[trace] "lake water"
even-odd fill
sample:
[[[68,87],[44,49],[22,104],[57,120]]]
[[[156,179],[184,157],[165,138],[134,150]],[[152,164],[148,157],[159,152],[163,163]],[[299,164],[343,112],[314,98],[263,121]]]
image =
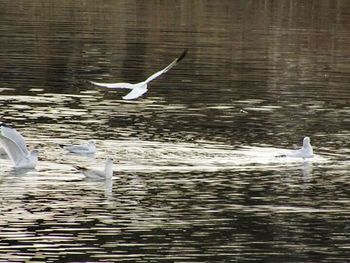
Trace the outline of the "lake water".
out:
[[[189,1],[112,1],[72,0],[50,1],[0,0],[0,93],[1,121],[14,125],[27,139],[29,147],[40,149],[40,160],[35,170],[14,170],[9,160],[0,158],[0,262],[325,262],[348,262],[350,257],[350,141],[350,2],[346,0],[274,1],[265,0]],[[87,80],[106,82],[138,82],[166,66],[185,49],[189,49],[185,59],[165,75],[152,82],[146,95],[135,101],[125,101],[121,99],[127,90],[107,90],[90,85]],[[87,180],[72,167],[76,165],[102,166],[108,154],[116,160],[113,180],[104,182]],[[301,145],[303,136],[310,136],[316,157],[311,161],[275,158],[277,152]],[[80,156],[69,154],[58,147],[58,143],[80,143],[92,138],[98,142],[96,156]]]

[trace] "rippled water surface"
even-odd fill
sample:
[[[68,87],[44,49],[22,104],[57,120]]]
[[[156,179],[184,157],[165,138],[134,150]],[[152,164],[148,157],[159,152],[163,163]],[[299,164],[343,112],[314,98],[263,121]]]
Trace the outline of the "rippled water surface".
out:
[[[350,157],[350,59],[350,2],[345,0],[277,1],[91,1],[74,0],[46,1],[0,1],[0,121],[14,125],[27,139],[29,148],[39,148],[39,162],[35,170],[15,170],[6,156],[0,156],[0,262],[347,262],[350,257]],[[187,48],[188,53],[184,60],[166,74],[151,83],[147,95],[135,101],[125,101],[121,99],[127,90],[107,90],[90,85],[87,80],[106,82],[138,82],[167,65]],[[114,180],[100,181],[85,179],[72,165],[103,166],[107,154],[115,158]],[[274,156],[300,145],[304,136],[310,136],[316,155],[311,161]],[[80,143],[92,138],[96,140],[98,152],[93,156],[72,155],[59,148],[59,143]]]

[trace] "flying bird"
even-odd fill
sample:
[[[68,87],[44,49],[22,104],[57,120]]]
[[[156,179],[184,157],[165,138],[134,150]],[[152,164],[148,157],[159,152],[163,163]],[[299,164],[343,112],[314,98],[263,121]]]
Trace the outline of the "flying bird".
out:
[[[3,123],[0,123],[0,143],[14,165],[15,168],[24,168],[28,169],[35,168],[38,160],[38,151],[36,150],[28,151],[25,140],[22,135],[13,128]]]
[[[104,169],[102,170],[92,169],[84,167],[78,166],[74,166],[74,168],[75,168],[83,174],[87,178],[101,180],[108,179],[112,179],[113,171],[113,160],[111,157],[107,157]]]
[[[148,83],[160,76],[168,71],[177,64],[185,57],[187,53],[187,49],[183,51],[183,52],[180,56],[163,69],[155,73],[143,81],[135,84],[127,83],[102,83],[90,81],[89,82],[97,86],[114,89],[130,89],[131,91],[126,95],[122,97],[125,100],[132,100],[137,98],[141,96],[145,93],[146,93],[148,89],[147,88]]]
[[[291,151],[285,154],[276,156],[277,157],[286,157],[301,158],[305,159],[306,158],[312,158],[314,157],[313,153],[313,149],[310,142],[310,138],[308,137],[304,137],[303,140],[303,145],[301,149],[295,150],[289,150]]]
[[[94,140],[90,140],[85,144],[59,144],[60,147],[68,151],[69,152],[79,154],[94,154],[96,151],[96,143]]]

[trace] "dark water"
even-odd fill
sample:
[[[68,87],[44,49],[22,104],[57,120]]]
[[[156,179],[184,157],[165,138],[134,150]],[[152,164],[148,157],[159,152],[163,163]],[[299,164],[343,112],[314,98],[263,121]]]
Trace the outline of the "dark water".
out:
[[[40,162],[35,170],[15,171],[7,159],[0,159],[0,262],[348,262],[350,255],[349,199],[350,71],[350,2],[346,0],[274,1],[82,1],[6,1],[0,0],[0,93],[1,121],[13,124],[27,138],[29,146],[40,150]],[[152,82],[146,96],[134,102],[122,101],[125,90],[109,91],[89,85],[86,80],[113,82],[138,82],[165,66],[180,54],[185,48],[189,49],[187,57],[167,74]],[[113,182],[86,181],[71,165],[102,165],[107,154],[117,159]],[[277,150],[300,145],[304,135],[310,136],[316,155],[313,161],[274,159]],[[66,153],[56,145],[63,142],[82,142],[91,138],[97,141],[98,152],[95,157],[75,156]]]

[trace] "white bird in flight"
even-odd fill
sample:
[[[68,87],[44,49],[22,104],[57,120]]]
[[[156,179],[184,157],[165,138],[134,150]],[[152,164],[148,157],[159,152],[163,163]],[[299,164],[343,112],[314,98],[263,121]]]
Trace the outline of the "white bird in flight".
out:
[[[0,142],[5,151],[13,163],[15,168],[24,168],[28,169],[35,168],[38,160],[38,151],[36,150],[28,151],[25,140],[20,133],[19,133],[13,128],[3,123],[0,123]]]
[[[90,140],[85,144],[59,144],[60,147],[72,153],[81,154],[94,154],[96,151],[96,143],[94,140]]]
[[[164,73],[165,73],[173,67],[182,60],[185,56],[187,52],[187,49],[183,51],[183,52],[180,56],[163,69],[155,73],[143,81],[135,84],[127,83],[102,83],[90,81],[90,83],[91,83],[97,86],[109,88],[114,89],[130,89],[131,91],[126,95],[122,97],[125,100],[132,100],[137,98],[141,96],[145,93],[146,93],[148,89],[147,88],[148,83],[150,82]]]
[[[86,178],[95,179],[100,179],[98,180],[107,179],[112,179],[113,173],[113,160],[111,157],[107,157],[105,165],[105,168],[102,170],[92,169],[84,167],[78,166],[74,166],[74,168],[75,168],[82,173],[83,173]]]
[[[278,157],[286,157],[301,158],[305,159],[308,158],[312,158],[314,157],[313,153],[313,149],[310,142],[310,138],[308,137],[304,137],[303,140],[303,145],[301,149],[296,150],[292,150],[289,152],[285,154],[277,156]]]

